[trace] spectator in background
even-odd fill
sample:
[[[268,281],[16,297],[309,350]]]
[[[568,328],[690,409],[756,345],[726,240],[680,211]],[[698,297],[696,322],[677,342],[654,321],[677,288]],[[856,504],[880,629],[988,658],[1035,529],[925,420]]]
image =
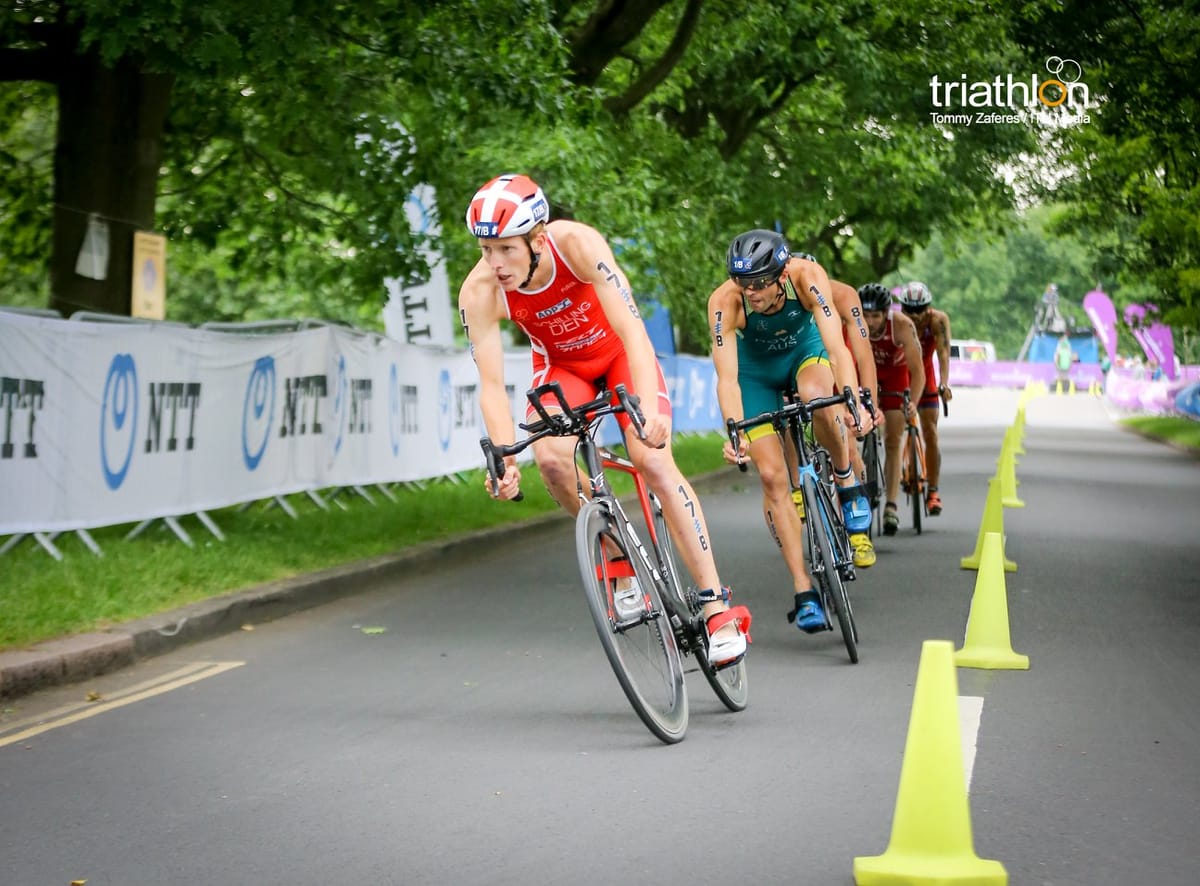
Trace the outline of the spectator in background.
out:
[[[1067,385],[1072,364],[1072,350],[1068,336],[1064,333],[1060,337],[1054,355],[1054,363],[1057,373],[1057,387],[1061,389]]]

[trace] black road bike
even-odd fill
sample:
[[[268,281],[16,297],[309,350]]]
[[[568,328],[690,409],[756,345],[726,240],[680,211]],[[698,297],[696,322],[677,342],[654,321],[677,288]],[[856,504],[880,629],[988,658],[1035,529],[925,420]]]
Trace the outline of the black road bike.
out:
[[[494,490],[504,473],[504,457],[518,454],[539,439],[550,436],[577,438],[576,455],[588,481],[577,487],[582,506],[576,518],[576,551],[590,612],[608,660],[630,704],[648,729],[665,744],[683,740],[689,720],[685,673],[700,669],[720,701],[731,711],[742,711],[748,701],[748,682],[744,659],[717,669],[708,662],[708,641],[699,594],[682,580],[683,575],[659,501],[630,460],[598,444],[595,435],[606,415],[627,413],[639,438],[645,440],[638,400],[620,385],[585,404],[569,406],[558,383],[553,382],[528,390],[527,397],[540,419],[520,426],[528,436],[510,445],[496,445],[486,436],[480,442]],[[642,526],[634,526],[605,475],[610,469],[629,474],[634,481]],[[635,618],[618,618],[613,596],[620,579],[635,579],[643,595],[641,610]],[[549,395],[557,402],[556,412],[547,409],[542,400]],[[695,667],[684,668],[687,657],[694,659]]]

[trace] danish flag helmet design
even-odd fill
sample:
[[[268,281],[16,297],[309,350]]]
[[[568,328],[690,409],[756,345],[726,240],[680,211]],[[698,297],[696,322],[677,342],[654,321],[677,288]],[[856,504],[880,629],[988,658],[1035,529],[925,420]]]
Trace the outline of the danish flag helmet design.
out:
[[[528,175],[506,174],[493,179],[477,191],[470,204],[466,216],[467,227],[473,237],[488,239],[504,238],[528,234],[538,223],[549,221],[549,205],[541,189]]]
[[[904,286],[900,294],[900,303],[906,307],[921,307],[931,305],[932,297],[930,290],[922,281],[912,281]]]

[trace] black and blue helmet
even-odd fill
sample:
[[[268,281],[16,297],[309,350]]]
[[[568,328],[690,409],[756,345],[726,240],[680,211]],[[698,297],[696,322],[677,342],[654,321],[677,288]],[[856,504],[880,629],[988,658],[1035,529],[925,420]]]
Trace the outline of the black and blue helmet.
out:
[[[863,311],[885,312],[889,310],[892,302],[891,292],[879,282],[864,284],[857,290]]]
[[[791,255],[790,249],[784,237],[776,232],[763,229],[754,229],[741,234],[732,241],[727,254],[727,270],[729,277],[741,286],[754,288],[756,284],[772,283],[780,277]]]

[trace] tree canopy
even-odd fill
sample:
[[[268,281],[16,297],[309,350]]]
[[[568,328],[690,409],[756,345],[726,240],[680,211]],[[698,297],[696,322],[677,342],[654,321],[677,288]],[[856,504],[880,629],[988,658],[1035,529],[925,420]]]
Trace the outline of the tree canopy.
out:
[[[386,277],[419,280],[427,271],[403,205],[418,182],[434,185],[442,212],[441,248],[457,280],[478,254],[459,218],[474,188],[501,171],[527,171],[542,183],[558,212],[587,221],[612,237],[638,290],[670,305],[690,349],[706,349],[702,301],[723,276],[724,247],[740,229],[779,226],[798,250],[811,251],[838,277],[856,285],[895,272],[924,243],[965,230],[998,231],[1031,158],[1050,152],[1071,170],[1053,182],[1063,225],[1088,226],[1105,272],[1151,280],[1161,304],[1185,319],[1197,302],[1194,84],[1186,101],[1194,47],[1167,50],[1162,40],[1140,49],[1133,64],[1102,51],[1121,24],[1140,21],[1146,35],[1195,23],[1144,4],[1074,3],[1011,7],[964,0],[814,3],[809,0],[428,0],[419,4],[266,0],[251,6],[226,0],[181,5],[167,0],[8,0],[0,32],[0,299],[127,313],[132,231],[157,229],[169,238],[169,317],[192,322],[298,314],[376,324]],[[1077,54],[1100,102],[1095,126],[961,125],[932,119],[931,76],[972,81],[1037,69],[1052,43]],[[114,251],[108,280],[89,280],[73,272],[83,233],[93,216],[109,224]],[[1160,132],[1146,91],[1166,71],[1184,78],[1153,102],[1179,102]],[[1080,29],[1046,27],[1078,19]]]

